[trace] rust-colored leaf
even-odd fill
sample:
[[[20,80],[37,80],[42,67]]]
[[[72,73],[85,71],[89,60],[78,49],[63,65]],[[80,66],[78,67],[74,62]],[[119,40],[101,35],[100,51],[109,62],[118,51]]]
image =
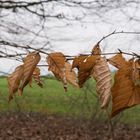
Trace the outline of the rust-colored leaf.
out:
[[[28,84],[29,84],[30,87],[32,87],[32,76],[31,79],[30,79]]]
[[[140,57],[138,60],[137,58],[137,61],[136,65],[139,70],[140,70]]]
[[[58,80],[62,81],[62,82],[64,86],[65,91],[67,91],[67,83],[65,73],[65,62],[66,60],[63,54],[59,52],[55,52],[57,53],[52,53],[48,55],[47,60],[48,66],[49,64],[48,70],[53,72],[53,73]]]
[[[23,72],[22,81],[19,87],[18,93],[20,94],[18,95],[22,95],[24,87],[29,83],[35,69],[37,65],[40,60],[40,56],[38,52],[31,52],[31,54],[30,52],[24,60],[24,61],[23,70],[24,68]]]
[[[132,70],[132,79],[135,85],[139,85],[140,87],[140,71],[139,67],[140,69],[139,60],[138,58],[135,62],[133,59]]]
[[[97,44],[93,47],[92,51],[92,55],[100,55],[101,54],[101,50],[99,44]]]
[[[86,81],[87,80],[90,78],[93,67],[97,58],[97,56],[78,56],[80,57],[76,57],[73,62],[72,67],[73,69],[74,67],[78,68],[78,82],[80,89]]]
[[[9,94],[9,102],[12,98],[13,99],[14,94],[17,92],[20,82],[21,78],[23,74],[23,65],[19,65],[21,66],[16,67],[15,71],[9,76],[8,76],[7,80],[8,80]]]
[[[113,65],[115,61],[115,66],[117,62],[117,66],[119,69],[115,74],[115,82],[112,89],[112,105],[113,103],[112,109],[112,113],[111,115],[112,117],[116,115],[125,109],[131,107],[135,105],[140,104],[140,87],[135,85],[132,79],[132,71],[133,73],[132,65],[133,65],[132,61],[126,61],[120,54],[120,59],[117,59],[117,60],[113,58],[110,59],[113,60]],[[119,68],[118,66],[119,63]],[[115,55],[114,57],[116,57]]]
[[[78,56],[74,58],[72,65],[72,69],[75,68],[79,69],[79,65],[80,67],[81,63],[83,63],[83,61],[89,56],[80,55],[82,56]]]
[[[79,87],[79,85],[77,83],[77,77],[75,72],[74,71],[73,69],[72,71],[72,67],[70,63],[68,62],[66,62],[65,65],[66,74],[66,78],[67,82],[71,84],[75,87]]]
[[[106,60],[105,57],[100,57],[100,58],[96,60],[96,64],[94,65],[93,72],[93,76],[95,79],[97,83],[96,86],[96,90],[99,95],[100,100],[101,104],[101,108],[106,108],[108,106],[110,99],[111,95],[112,79],[111,71],[110,70]]]
[[[108,60],[109,63],[115,67],[119,69],[119,68],[124,67],[125,64],[128,63],[122,55],[122,53],[120,53],[116,55],[109,59]]]
[[[32,86],[32,80],[33,82],[32,78],[34,79],[34,80],[37,84],[39,86],[42,88],[43,87],[43,83],[41,79],[40,78],[40,70],[37,66],[34,71],[31,79],[30,78],[29,85],[31,88]]]
[[[40,70],[37,66],[34,71],[32,76],[33,76],[34,79],[37,84],[38,85],[42,88],[43,87],[43,83],[40,78]]]

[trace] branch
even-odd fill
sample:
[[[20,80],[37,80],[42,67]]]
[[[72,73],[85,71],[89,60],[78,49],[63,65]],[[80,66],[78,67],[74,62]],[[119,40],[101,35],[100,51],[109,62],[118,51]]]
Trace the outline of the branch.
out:
[[[26,50],[30,49],[31,50],[37,51],[43,54],[47,55],[51,54],[47,52],[42,50],[41,48],[37,49],[29,46],[28,45],[26,46],[22,46],[15,43],[8,42],[3,40],[0,40],[0,44],[5,45],[11,46],[17,48],[21,48]],[[118,32],[114,31],[113,32],[101,38],[97,43],[98,44],[99,44],[104,40],[108,38],[113,35],[120,34],[136,34],[140,35],[140,32],[126,32],[122,31]],[[124,52],[118,49],[118,52],[110,53],[112,52],[97,54],[92,54],[94,55],[112,55],[121,53],[127,55],[134,56],[132,57],[140,58],[140,55],[137,54],[133,52],[134,53],[130,53]],[[65,55],[65,56],[67,59],[68,60],[73,60],[75,56]],[[91,54],[80,54],[86,56],[91,55]],[[14,57],[14,55],[9,56],[11,55],[8,56],[10,57]],[[0,56],[1,57],[8,57],[6,56]]]
[[[118,52],[113,52],[115,53],[110,52],[106,53],[94,54],[91,55],[113,55],[123,53],[121,54],[129,55],[135,57],[140,58],[140,55],[137,54],[132,52],[132,53],[123,52],[122,50],[121,53],[119,49]],[[65,55],[65,57],[69,58],[66,60],[72,60],[75,59],[73,58],[77,56],[72,56]],[[92,54],[90,54],[80,54],[80,56],[88,56]]]
[[[135,34],[140,35],[140,32],[128,32],[122,31],[116,32],[116,30],[111,33],[101,38],[97,43],[98,44],[99,44],[104,40],[108,38],[113,35],[120,34],[129,34],[134,35]]]
[[[18,1],[0,1],[0,8],[6,9],[21,8],[25,8],[37,5],[40,5],[44,3],[52,2],[53,1],[57,1],[55,0],[43,0],[45,1],[32,2],[20,1],[16,2]]]
[[[11,46],[17,48],[21,48],[26,50],[29,49],[36,51],[37,51],[44,54],[48,55],[50,54],[46,52],[41,50],[42,49],[38,49],[28,46],[29,45],[25,46],[19,45],[15,43],[7,42],[9,41],[0,40],[0,44],[5,45]]]

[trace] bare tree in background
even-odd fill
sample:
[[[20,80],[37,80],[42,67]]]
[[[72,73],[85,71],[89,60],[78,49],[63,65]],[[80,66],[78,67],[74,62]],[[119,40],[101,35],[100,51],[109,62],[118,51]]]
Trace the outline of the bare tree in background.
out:
[[[56,49],[55,42],[59,41],[63,41],[63,37],[59,39],[59,32],[65,36],[67,36],[68,32],[64,32],[62,33],[60,29],[68,29],[76,25],[81,26],[88,23],[93,24],[100,23],[113,24],[113,20],[117,23],[125,19],[128,22],[132,21],[135,25],[140,19],[139,15],[139,10],[140,2],[137,0],[115,0],[117,1],[109,0],[50,0],[34,0],[30,1],[26,0],[2,0],[0,3],[0,57],[4,58],[8,58],[20,61],[28,51],[35,50],[40,50],[44,52],[48,53]],[[73,41],[77,39],[71,35],[67,39],[66,41]],[[139,26],[133,28],[133,32],[137,30]],[[121,15],[121,17],[118,16]]]

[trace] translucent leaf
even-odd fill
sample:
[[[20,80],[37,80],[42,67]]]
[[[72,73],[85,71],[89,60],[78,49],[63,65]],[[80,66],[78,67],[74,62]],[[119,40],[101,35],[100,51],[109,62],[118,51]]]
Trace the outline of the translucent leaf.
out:
[[[40,60],[40,56],[38,52],[31,52],[31,53],[27,55],[27,56],[24,60],[23,70],[22,81],[19,87],[19,90],[18,91],[20,95],[22,95],[24,87],[29,83],[31,78],[32,78],[33,73],[37,65]]]
[[[23,73],[23,65],[19,65],[21,66],[16,67],[15,71],[9,76],[8,76],[7,80],[8,80],[9,94],[9,102],[12,98],[13,99],[14,94],[16,93],[20,84],[20,81],[22,77]]]
[[[93,47],[92,51],[92,55],[100,55],[101,54],[101,50],[99,44],[97,44]]]
[[[112,88],[112,105],[113,103],[112,110],[112,117],[116,115],[120,112],[127,108],[131,107],[135,105],[140,104],[140,87],[135,85],[135,84],[132,79],[133,68],[132,70],[133,61],[126,61],[121,54],[119,57],[121,59],[117,59],[115,58],[119,56],[113,56],[115,57],[110,59],[118,65],[116,65],[119,69],[115,74],[115,79],[114,84]],[[119,63],[119,68],[118,66]]]
[[[66,78],[67,82],[71,84],[75,87],[79,87],[79,85],[77,83],[77,76],[75,72],[74,71],[73,69],[72,71],[72,67],[70,63],[68,62],[65,63],[66,74]]]
[[[31,79],[30,78],[29,84],[31,88],[32,86],[32,80],[33,82],[32,78],[34,79],[37,84],[38,85],[42,88],[43,87],[43,83],[40,77],[40,70],[37,66],[34,71]]]
[[[73,61],[72,68],[76,67],[77,69],[78,67],[78,81],[79,87],[82,87],[86,81],[90,78],[93,68],[94,65],[96,60],[97,56],[78,56],[80,57],[75,57]]]
[[[58,80],[62,81],[62,82],[64,86],[65,91],[67,91],[67,83],[65,73],[65,62],[66,60],[63,54],[59,52],[55,52],[57,53],[52,53],[48,55],[47,60],[48,66],[49,64],[48,70],[53,72],[53,73]]]
[[[105,57],[100,57],[100,59],[97,59],[93,69],[93,76],[95,79],[97,83],[96,84],[96,90],[99,95],[100,100],[101,104],[101,108],[106,108],[108,106],[110,99],[111,95],[112,79],[111,71],[110,70],[106,60]]]

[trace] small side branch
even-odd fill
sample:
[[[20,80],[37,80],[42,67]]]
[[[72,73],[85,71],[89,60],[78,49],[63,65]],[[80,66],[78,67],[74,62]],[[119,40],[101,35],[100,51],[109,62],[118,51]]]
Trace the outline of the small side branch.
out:
[[[104,40],[108,38],[113,35],[120,34],[129,34],[134,35],[135,34],[140,35],[140,32],[131,32],[119,31],[117,32],[116,30],[111,33],[101,38],[97,43],[98,44],[99,44]]]

